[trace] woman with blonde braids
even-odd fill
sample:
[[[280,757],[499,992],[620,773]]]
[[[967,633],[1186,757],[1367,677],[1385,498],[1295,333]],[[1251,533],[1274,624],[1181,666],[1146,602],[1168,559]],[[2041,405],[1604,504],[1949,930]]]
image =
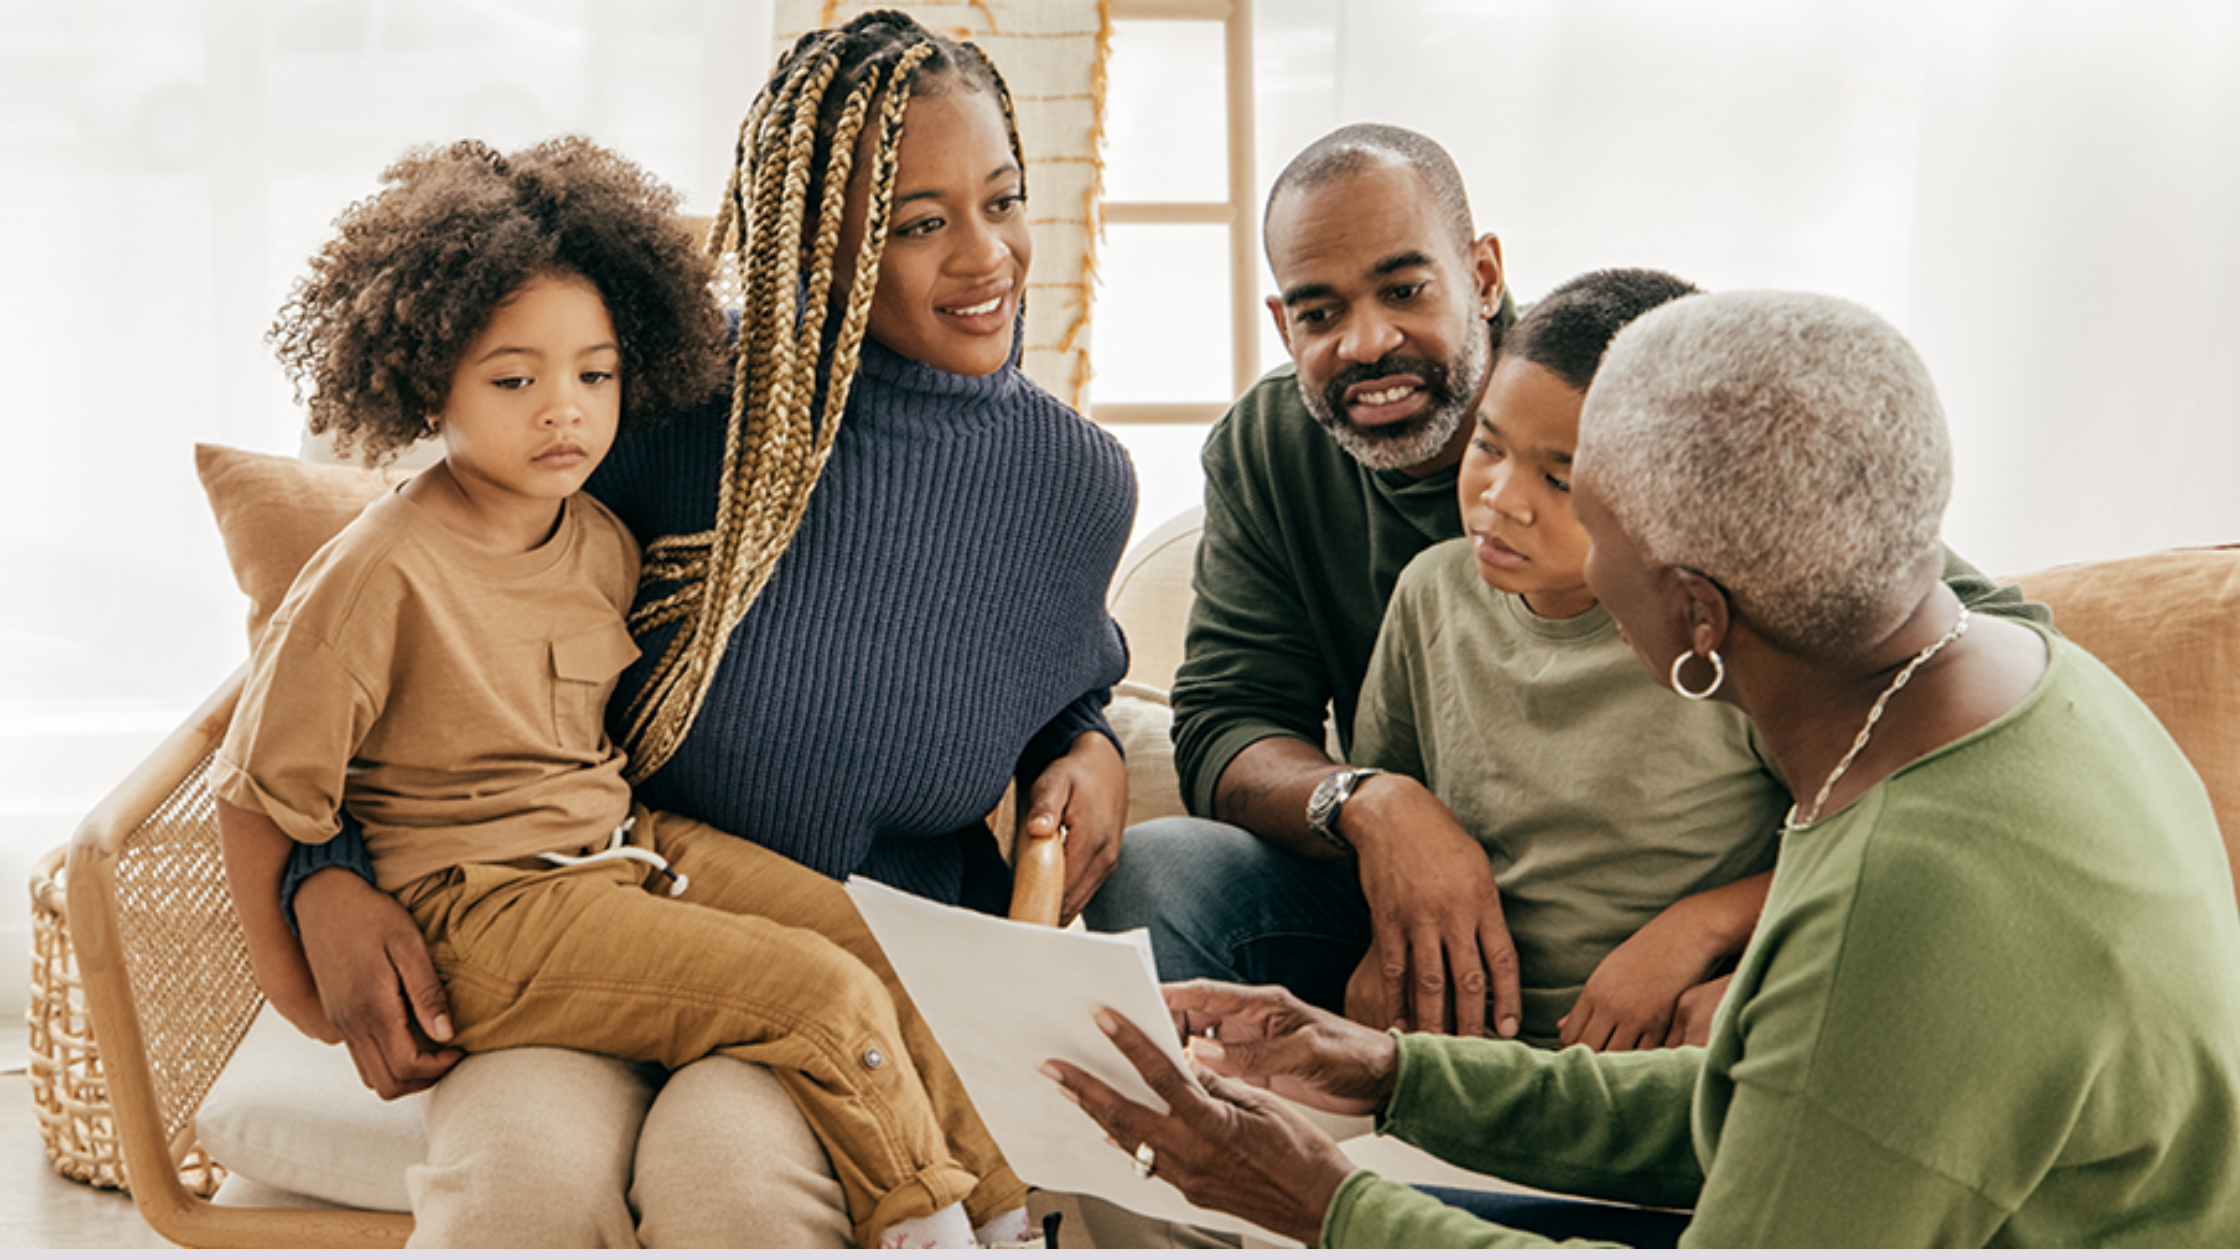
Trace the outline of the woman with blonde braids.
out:
[[[971,45],[945,45],[899,14],[871,13],[842,30],[808,35],[785,60],[743,131],[746,155],[717,218],[718,241],[746,288],[734,389],[720,412],[691,416],[618,454],[592,486],[649,544],[649,578],[633,621],[646,654],[624,678],[610,724],[626,743],[645,800],[752,838],[835,878],[858,872],[936,899],[1001,912],[1010,878],[982,821],[1013,777],[1031,789],[1030,828],[1068,828],[1068,918],[1113,864],[1125,785],[1101,708],[1126,659],[1103,597],[1133,514],[1134,483],[1124,450],[1016,370],[1017,329],[1030,251],[1022,163],[1000,78]]]
[[[1026,381],[1015,365],[1029,247],[1021,160],[1002,82],[977,49],[945,40],[893,13],[805,37],[781,62],[742,129],[738,169],[719,219],[719,246],[745,297],[730,395],[622,438],[589,486],[649,547],[634,626],[643,654],[618,687],[609,726],[628,750],[641,801],[749,839],[832,878],[861,873],[947,902],[1000,909],[1009,877],[983,819],[1015,776],[1029,831],[1066,831],[1069,918],[1110,870],[1125,812],[1124,774],[1101,709],[1126,653],[1102,600],[1133,514],[1134,476],[1119,445]],[[574,1051],[527,1049],[471,1055],[428,1096],[429,1157],[412,1174],[419,1240],[446,1245],[844,1245],[850,1226],[824,1156],[766,1070],[715,1057],[660,1076]],[[446,1014],[414,932],[360,882],[299,862],[290,882],[320,994],[370,1083],[391,1096],[426,1086],[454,1056],[415,1036]],[[345,844],[310,851],[349,864]]]

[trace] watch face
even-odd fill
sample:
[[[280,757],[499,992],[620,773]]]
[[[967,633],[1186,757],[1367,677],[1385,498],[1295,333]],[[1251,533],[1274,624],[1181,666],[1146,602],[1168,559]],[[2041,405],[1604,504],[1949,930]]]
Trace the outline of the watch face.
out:
[[[1317,784],[1310,797],[1308,808],[1308,819],[1310,827],[1319,833],[1326,833],[1331,816],[1340,804],[1343,786],[1351,782],[1347,772],[1340,771],[1327,776]]]

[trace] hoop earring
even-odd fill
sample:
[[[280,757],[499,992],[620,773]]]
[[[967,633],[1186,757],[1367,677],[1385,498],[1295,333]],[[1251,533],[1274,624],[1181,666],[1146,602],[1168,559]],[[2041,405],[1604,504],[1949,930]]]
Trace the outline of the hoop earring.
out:
[[[1698,691],[1687,688],[1681,680],[1681,671],[1684,664],[1697,655],[1691,647],[1673,660],[1670,671],[1669,680],[1673,690],[1683,697],[1692,700],[1706,700],[1716,692],[1724,682],[1724,663],[1717,650],[1713,649],[1706,657],[1714,671],[1712,679],[1706,687]]]

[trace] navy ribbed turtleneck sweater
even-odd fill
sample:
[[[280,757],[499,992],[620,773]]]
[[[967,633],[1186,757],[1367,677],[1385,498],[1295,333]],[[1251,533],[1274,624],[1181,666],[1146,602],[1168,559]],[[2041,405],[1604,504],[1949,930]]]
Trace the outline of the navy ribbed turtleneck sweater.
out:
[[[1009,367],[985,377],[957,377],[901,357],[867,339],[839,435],[794,542],[735,631],[699,716],[677,754],[639,789],[644,801],[743,836],[836,878],[857,872],[952,904],[961,898],[969,849],[987,844],[981,823],[1015,772],[1030,778],[1084,730],[1102,728],[1107,689],[1124,675],[1126,649],[1104,603],[1132,522],[1136,490],[1130,459],[1116,441]],[[589,486],[645,543],[711,528],[730,403],[725,397],[660,425],[626,431]],[[618,684],[612,720],[641,686],[671,630],[643,639],[644,656]]]

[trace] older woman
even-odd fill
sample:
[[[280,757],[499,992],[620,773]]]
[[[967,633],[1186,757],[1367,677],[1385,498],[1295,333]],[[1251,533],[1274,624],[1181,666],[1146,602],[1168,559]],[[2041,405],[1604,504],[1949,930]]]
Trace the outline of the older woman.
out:
[[[1890,326],[1847,302],[1795,294],[1737,293],[1674,302],[1621,334],[1587,400],[1576,467],[1577,511],[1593,542],[1588,578],[1650,670],[1750,716],[1799,800],[1789,818],[1767,907],[1705,1048],[1610,1056],[1359,1030],[1271,991],[1180,985],[1168,1001],[1209,1068],[1330,1109],[1379,1113],[1381,1128],[1447,1159],[1547,1190],[1694,1209],[1683,1243],[1706,1245],[2192,1245],[2240,1243],[2240,922],[2216,825],[2199,779],[2144,705],[2087,653],[2032,626],[1968,616],[1937,579],[1939,523],[1950,488],[1949,439],[1920,359]],[[1104,1019],[1172,1113],[1139,1108],[1067,1064],[1050,1068],[1125,1150],[1198,1201],[1331,1245],[1482,1245],[1533,1240],[1351,1167],[1316,1129],[1243,1085],[1173,1071],[1131,1027]]]

